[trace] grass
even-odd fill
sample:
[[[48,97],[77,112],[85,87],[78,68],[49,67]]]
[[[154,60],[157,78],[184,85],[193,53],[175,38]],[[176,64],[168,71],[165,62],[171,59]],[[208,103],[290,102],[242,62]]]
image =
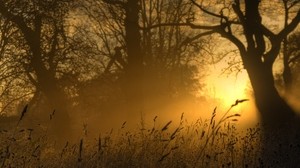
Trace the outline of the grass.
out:
[[[102,168],[111,167],[194,167],[228,167],[232,168],[237,167],[261,167],[265,164],[261,156],[262,150],[262,146],[261,131],[259,126],[239,132],[236,129],[240,115],[231,111],[234,107],[244,101],[237,101],[224,113],[218,112],[217,108],[214,109],[209,120],[202,120],[200,117],[195,123],[188,123],[182,113],[179,123],[175,125],[172,120],[161,126],[157,126],[157,117],[153,118],[153,126],[146,128],[144,126],[135,130],[127,130],[125,121],[118,130],[113,130],[100,134],[98,138],[89,139],[84,136],[75,143],[66,142],[63,147],[58,149],[55,145],[55,141],[49,140],[47,134],[37,130],[21,128],[18,121],[18,126],[10,130],[0,130],[0,163],[1,167],[98,167]],[[20,121],[24,116],[22,114]]]

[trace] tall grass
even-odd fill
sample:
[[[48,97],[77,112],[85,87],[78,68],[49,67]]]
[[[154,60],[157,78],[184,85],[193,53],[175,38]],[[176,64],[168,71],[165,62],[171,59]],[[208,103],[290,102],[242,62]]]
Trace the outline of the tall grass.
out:
[[[237,113],[233,113],[232,109],[240,103],[247,100],[239,100],[224,112],[219,112],[217,108],[213,109],[210,119],[204,120],[200,118],[196,121],[192,123],[187,123],[183,113],[179,118],[179,123],[175,124],[172,120],[159,127],[157,123],[157,117],[153,118],[153,125],[148,128],[143,125],[135,130],[130,130],[126,128],[126,122],[120,125],[119,129],[106,132],[93,139],[89,139],[84,136],[75,143],[66,142],[64,146],[59,149],[55,148],[55,141],[48,139],[47,133],[40,132],[35,134],[35,129],[21,128],[19,124],[14,128],[10,130],[0,130],[0,161],[1,167],[106,167],[201,167],[261,167],[264,163],[260,156],[262,151],[261,140],[261,132],[259,126],[238,132],[236,128],[238,125],[238,120],[241,116]]]

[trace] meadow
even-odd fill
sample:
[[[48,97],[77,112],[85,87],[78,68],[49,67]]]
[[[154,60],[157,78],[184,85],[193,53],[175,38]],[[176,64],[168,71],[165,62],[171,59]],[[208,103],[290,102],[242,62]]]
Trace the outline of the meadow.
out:
[[[76,142],[70,142],[66,141],[65,144],[59,147],[54,140],[47,135],[47,131],[40,130],[45,128],[33,129],[20,126],[23,118],[21,117],[18,123],[13,124],[14,126],[9,129],[2,129],[0,133],[0,159],[1,167],[233,167],[263,167],[264,161],[261,157],[261,153],[262,135],[259,126],[241,131],[237,131],[238,121],[242,115],[232,112],[232,109],[241,102],[237,102],[224,112],[220,112],[215,108],[211,114],[211,119],[202,120],[200,117],[196,122],[188,123],[183,112],[179,119],[181,121],[177,123],[170,121],[161,126],[156,124],[157,116],[153,118],[153,126],[146,128],[141,123],[141,126],[133,130],[126,128],[126,122],[120,124],[119,130],[110,130],[104,133],[99,133],[99,136],[91,139],[84,136]]]
[[[266,136],[258,123],[255,127],[242,129],[241,130],[239,121],[243,116],[235,111],[236,107],[248,99],[238,100],[224,111],[214,108],[209,119],[204,119],[200,118],[190,123],[183,112],[177,121],[170,120],[164,124],[158,123],[159,116],[155,116],[152,120],[152,125],[145,126],[145,121],[141,120],[139,125],[134,129],[128,128],[128,122],[121,123],[117,129],[111,129],[105,132],[100,132],[97,137],[88,136],[88,128],[83,126],[82,135],[75,140],[62,142],[57,140],[55,136],[51,135],[46,124],[31,129],[26,124],[27,105],[18,118],[11,119],[5,127],[2,126],[0,132],[0,160],[1,168],[8,167],[91,167],[96,168],[125,167],[185,167],[190,168],[197,167],[201,168],[212,167],[226,167],[231,168],[238,167],[285,167],[289,165],[295,166],[299,166],[297,158],[300,154],[300,144],[287,142],[281,142],[274,134],[270,133]]]

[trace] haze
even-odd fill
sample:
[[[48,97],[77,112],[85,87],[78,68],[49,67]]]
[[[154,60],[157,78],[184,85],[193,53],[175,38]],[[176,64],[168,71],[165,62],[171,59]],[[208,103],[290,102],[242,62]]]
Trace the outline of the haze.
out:
[[[3,165],[14,159],[10,157],[10,145],[15,143],[18,133],[28,132],[30,141],[33,135],[39,139],[47,138],[44,142],[53,142],[59,150],[68,142],[80,142],[78,163],[82,160],[83,140],[92,141],[98,137],[99,156],[102,141],[101,136],[104,132],[127,130],[126,136],[135,131],[141,131],[137,136],[144,135],[145,129],[150,140],[155,129],[160,130],[154,138],[162,137],[165,131],[174,131],[166,141],[171,142],[179,131],[185,128],[191,138],[203,138],[205,133],[206,142],[198,144],[204,148],[195,153],[201,157],[212,158],[204,152],[207,146],[214,143],[216,138],[227,138],[230,147],[235,130],[249,131],[262,129],[261,141],[254,151],[261,149],[262,159],[269,164],[269,159],[282,160],[284,152],[290,153],[289,148],[291,143],[299,144],[300,101],[299,26],[300,18],[299,1],[291,0],[265,1],[251,0],[150,0],[91,0],[67,1],[63,0],[43,1],[29,0],[31,1],[0,0],[0,103],[1,129],[12,134],[3,139],[9,144],[5,151]],[[159,163],[179,147],[174,145],[167,154],[163,149]],[[273,156],[273,148],[280,150],[280,155]],[[278,141],[270,143],[269,136]],[[283,164],[293,163],[283,159]],[[216,146],[215,158],[219,151]],[[135,152],[144,150],[140,147]],[[275,131],[277,138],[272,137]],[[234,151],[228,148],[227,153]],[[140,142],[143,137],[134,142]],[[243,162],[238,158],[237,163]],[[200,129],[194,125],[204,127]],[[47,152],[50,147],[42,151]],[[187,151],[194,151],[187,147]],[[297,152],[290,155],[297,156]],[[177,142],[181,142],[178,136]]]

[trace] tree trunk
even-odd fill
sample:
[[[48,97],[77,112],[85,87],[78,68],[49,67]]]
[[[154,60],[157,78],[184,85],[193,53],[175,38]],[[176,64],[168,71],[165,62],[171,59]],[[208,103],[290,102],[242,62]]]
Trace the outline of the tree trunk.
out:
[[[249,76],[253,89],[257,107],[260,112],[261,116],[261,120],[263,124],[269,127],[277,128],[287,124],[292,120],[295,116],[294,112],[285,101],[281,97],[276,89],[273,75],[272,68],[274,62],[280,51],[280,47],[281,41],[275,38],[271,40],[271,48],[268,52],[266,49],[266,43],[264,37],[263,31],[260,25],[261,25],[262,18],[259,12],[259,8],[260,0],[245,0],[245,21],[244,26],[245,34],[247,42],[247,48],[245,53],[241,52],[244,64]]]
[[[68,112],[70,109],[65,93],[59,88],[57,81],[55,77],[55,73],[51,73],[51,71],[46,68],[42,59],[40,39],[39,35],[35,33],[32,36],[33,42],[29,43],[32,54],[32,58],[30,63],[35,73],[37,80],[36,88],[40,90],[45,96],[49,105],[50,109],[43,112],[48,118],[54,109],[55,112],[50,123],[50,128],[49,130],[51,134],[55,136],[58,141],[63,141],[67,138],[71,138],[72,131],[71,129],[70,118]]]
[[[260,62],[248,67],[247,70],[250,80],[254,93],[256,104],[261,116],[261,120],[263,124],[270,127],[277,128],[289,123],[289,122],[295,118],[295,113],[282,97],[279,94],[275,86],[274,79],[272,72],[272,67]]]
[[[127,50],[128,60],[128,65],[125,71],[126,71],[125,91],[128,104],[127,103],[128,109],[128,117],[133,118],[139,117],[142,110],[143,104],[143,59],[141,45],[141,37],[139,25],[139,0],[128,0],[125,7],[126,16],[125,19],[125,30],[126,34],[125,38]]]
[[[257,107],[260,112],[261,118],[261,122],[268,127],[275,128],[281,127],[285,125],[290,123],[295,117],[295,113],[282,97],[279,94],[275,86],[274,79],[272,71],[272,65],[267,65],[262,62],[256,62],[256,63],[248,67],[247,70],[253,90]]]
[[[38,86],[42,92],[45,96],[50,108],[49,111],[45,111],[46,115],[50,118],[50,114],[51,114],[50,129],[49,130],[51,134],[55,136],[55,138],[59,141],[63,141],[68,139],[71,138],[73,131],[72,133],[71,123],[70,119],[69,112],[71,108],[66,97],[65,93],[57,86],[57,82],[55,79],[48,75],[38,76],[37,74],[37,77],[39,81],[39,86]],[[50,113],[54,111],[55,109],[54,115]],[[46,77],[48,76],[49,78]]]
[[[24,25],[20,25],[19,27],[24,35],[26,41],[30,49],[31,57],[29,66],[30,65],[35,73],[37,81],[35,85],[37,89],[41,91],[45,96],[48,101],[51,111],[44,111],[45,115],[50,115],[53,110],[55,110],[55,116],[53,116],[53,120],[50,125],[50,133],[56,137],[54,138],[60,141],[68,137],[71,133],[70,116],[69,118],[68,112],[69,108],[66,96],[63,92],[59,87],[57,81],[55,77],[55,72],[51,72],[45,65],[43,59],[42,49],[42,45],[41,41],[42,39],[41,32],[42,24],[42,20],[41,16],[37,15],[34,21],[35,30],[32,30]]]
[[[272,72],[272,65],[267,65],[262,62],[256,62],[247,68],[247,70],[252,86],[257,107],[260,113],[262,127],[263,131],[262,138],[262,159],[264,166],[268,167],[272,166],[281,167],[294,167],[296,166],[294,161],[295,157],[299,157],[299,152],[296,150],[291,150],[291,146],[299,144],[299,123],[295,113],[282,97],[279,94],[274,84],[274,78]]]

